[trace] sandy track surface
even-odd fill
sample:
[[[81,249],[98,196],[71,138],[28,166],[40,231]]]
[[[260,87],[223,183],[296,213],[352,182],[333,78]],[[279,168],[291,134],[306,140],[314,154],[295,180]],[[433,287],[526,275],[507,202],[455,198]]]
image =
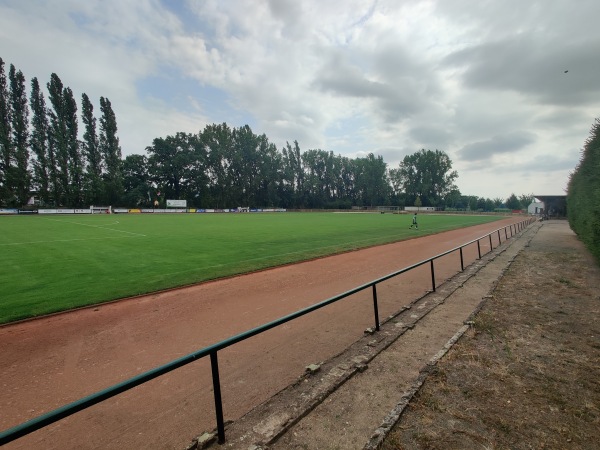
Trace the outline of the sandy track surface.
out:
[[[0,382],[2,387],[0,428],[5,429],[216,342],[330,297],[483,235],[497,228],[524,219],[521,217],[357,251],[177,290],[128,300],[2,327],[0,331]],[[7,449],[30,448],[42,445],[47,449],[88,448],[185,448],[200,431],[214,429],[215,423],[209,363],[205,358],[7,445]],[[225,418],[231,420],[237,419],[296,380],[308,364],[328,360],[362,337],[364,328],[373,326],[372,302],[369,293],[359,294],[220,352],[219,357]],[[378,286],[380,317],[391,315],[430,289],[430,271],[424,267]],[[438,284],[454,275],[461,267],[457,254],[436,261],[436,279]],[[464,251],[465,265],[477,258],[476,245]],[[489,250],[488,239],[481,241],[482,254]]]

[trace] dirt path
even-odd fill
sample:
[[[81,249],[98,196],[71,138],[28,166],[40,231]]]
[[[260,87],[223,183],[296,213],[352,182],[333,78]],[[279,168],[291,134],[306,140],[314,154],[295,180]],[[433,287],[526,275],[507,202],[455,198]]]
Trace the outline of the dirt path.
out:
[[[359,251],[239,277],[7,326],[0,327],[0,384],[2,388],[0,429],[7,428],[220,340],[274,319],[441,252],[504,225],[521,220],[517,218]],[[6,449],[42,446],[50,449],[80,448],[184,448],[199,431],[214,428],[210,372],[207,361],[199,361],[7,445]],[[357,295],[340,305],[335,305],[221,352],[219,356],[226,419],[236,419],[297,379],[308,363],[327,360],[352,344],[373,321],[369,295]],[[429,286],[429,272],[423,269],[384,285],[378,291],[381,318],[391,314],[421,295]],[[455,273],[461,265],[455,256],[442,259],[435,267],[438,284]],[[476,259],[477,249],[474,245],[464,255],[466,264]],[[489,243],[482,241],[482,252],[489,250]]]
[[[472,448],[528,450],[541,449],[600,450],[600,267],[564,221],[550,221],[545,223],[529,246],[516,258],[475,319],[474,325],[436,366],[384,443],[382,450],[442,449],[446,450]]]

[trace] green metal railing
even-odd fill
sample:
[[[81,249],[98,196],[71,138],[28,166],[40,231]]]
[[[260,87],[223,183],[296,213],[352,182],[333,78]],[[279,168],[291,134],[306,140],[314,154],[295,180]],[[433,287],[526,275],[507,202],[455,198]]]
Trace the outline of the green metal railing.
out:
[[[0,445],[6,444],[76,413],[181,367],[205,357],[210,356],[212,376],[218,439],[219,444],[225,442],[224,423],[217,352],[235,344],[310,313],[368,288],[372,289],[375,329],[380,330],[376,285],[397,276],[426,264],[430,264],[432,291],[436,291],[436,285],[434,265],[435,260],[457,251],[460,252],[461,271],[464,270],[463,248],[476,243],[480,260],[482,256],[479,242],[489,236],[490,252],[494,249],[491,236],[497,233],[499,246],[502,242],[500,230],[504,230],[505,241],[524,229],[537,219],[531,218],[517,223],[499,228],[481,237],[422,261],[389,274],[318,303],[209,346],[100,391],[37,417],[0,433]]]

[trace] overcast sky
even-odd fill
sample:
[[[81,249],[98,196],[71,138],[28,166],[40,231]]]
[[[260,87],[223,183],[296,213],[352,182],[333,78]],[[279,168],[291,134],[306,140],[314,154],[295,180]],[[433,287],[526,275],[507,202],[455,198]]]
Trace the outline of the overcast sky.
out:
[[[206,124],[226,122],[231,128],[249,124],[256,134],[265,134],[278,148],[297,139],[303,151],[318,148],[354,158],[371,153],[381,156],[394,169],[405,156],[423,148],[447,152],[459,174],[457,184],[463,194],[503,199],[514,194],[564,195],[570,171],[574,169],[595,118],[600,116],[600,0],[470,0],[408,1],[246,0],[165,1],[151,0],[0,0],[0,56],[4,59],[6,72],[12,62],[30,80],[36,76],[43,86],[54,72],[72,89],[81,108],[81,93],[87,93],[100,117],[99,96],[109,97],[116,115],[123,154],[143,154],[154,138],[182,132],[198,133]]]

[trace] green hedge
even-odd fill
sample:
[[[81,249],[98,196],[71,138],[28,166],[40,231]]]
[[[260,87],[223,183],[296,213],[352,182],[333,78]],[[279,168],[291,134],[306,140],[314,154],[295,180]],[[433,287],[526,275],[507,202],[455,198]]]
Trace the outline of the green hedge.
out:
[[[590,131],[590,136],[585,142],[580,161],[570,178],[568,186],[567,198],[568,218],[571,227],[600,263],[600,118],[596,120]]]

